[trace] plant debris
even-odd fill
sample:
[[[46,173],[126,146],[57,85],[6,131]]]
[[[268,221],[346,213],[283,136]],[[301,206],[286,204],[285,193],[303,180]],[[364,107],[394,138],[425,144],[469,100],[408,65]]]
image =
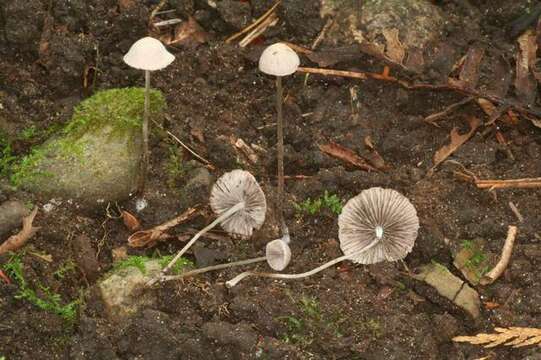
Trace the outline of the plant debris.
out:
[[[329,155],[346,162],[350,164],[363,170],[370,171],[379,171],[371,165],[364,159],[359,156],[352,150],[342,146],[333,142],[327,144],[319,145],[319,149],[323,152]]]
[[[486,274],[479,280],[480,284],[485,285],[491,284],[501,276],[507,267],[509,263],[511,256],[518,229],[516,226],[508,226],[508,232],[507,237],[505,241],[500,259],[494,268]]]
[[[507,328],[495,328],[496,333],[490,334],[481,333],[474,336],[458,336],[451,339],[456,342],[465,342],[477,345],[482,345],[486,348],[492,348],[500,345],[507,346],[511,346],[515,348],[533,345],[537,345],[541,347],[541,329],[522,327],[511,327]]]
[[[121,213],[124,225],[131,231],[133,232],[138,230],[141,229],[141,225],[139,221],[135,216],[128,212],[129,211],[122,210]]]
[[[470,127],[470,131],[467,133],[462,135],[458,133],[458,128],[452,128],[450,135],[450,144],[444,146],[437,151],[434,156],[433,160],[434,164],[429,171],[429,174],[433,172],[435,168],[445,160],[461,146],[472,137],[476,130],[481,125],[481,121],[475,117],[470,117],[468,120]]]
[[[35,207],[31,213],[27,216],[23,218],[22,223],[22,230],[18,233],[10,237],[4,242],[0,246],[0,255],[10,251],[14,251],[22,247],[29,239],[33,237],[40,227],[34,227],[32,224],[35,217],[39,208]]]

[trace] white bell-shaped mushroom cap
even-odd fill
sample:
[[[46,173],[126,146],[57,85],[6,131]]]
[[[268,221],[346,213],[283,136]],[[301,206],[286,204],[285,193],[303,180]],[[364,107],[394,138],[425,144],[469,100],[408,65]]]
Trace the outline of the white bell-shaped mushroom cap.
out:
[[[300,60],[296,52],[286,45],[282,43],[276,43],[266,48],[259,59],[259,70],[267,74],[277,76],[285,76],[290,75],[297,71],[300,64]]]
[[[163,69],[173,62],[175,58],[173,54],[169,53],[163,44],[157,39],[150,37],[144,37],[133,44],[123,58],[123,61],[130,66],[137,69],[153,71]]]
[[[229,233],[240,235],[244,237],[250,237],[255,229],[259,229],[265,221],[266,209],[267,208],[265,195],[253,175],[247,171],[237,169],[230,172],[226,173],[217,180],[212,189],[210,197],[210,204],[213,211],[218,215],[220,215],[237,204],[243,202],[246,206],[232,215],[221,223],[222,228]]]
[[[384,260],[391,261],[402,259],[412,250],[419,228],[419,222],[415,208],[408,199],[395,190],[376,187],[365,190],[347,202],[338,218],[340,246],[345,255],[352,255],[351,260],[356,263],[369,264],[380,262]]]
[[[277,239],[270,242],[266,245],[266,259],[268,264],[273,270],[277,271],[281,271],[285,269],[289,263],[291,259],[291,251],[287,243],[281,239]]]

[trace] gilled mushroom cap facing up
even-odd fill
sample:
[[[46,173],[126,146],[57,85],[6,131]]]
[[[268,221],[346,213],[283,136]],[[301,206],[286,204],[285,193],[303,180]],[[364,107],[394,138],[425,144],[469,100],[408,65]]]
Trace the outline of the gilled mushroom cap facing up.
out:
[[[356,263],[369,264],[380,262],[384,260],[393,261],[403,259],[412,249],[419,230],[419,222],[415,208],[408,199],[395,190],[376,187],[365,190],[347,202],[338,218],[340,246],[345,255],[352,255],[351,260]],[[374,243],[375,244],[365,251],[357,254],[361,250]]]
[[[300,64],[300,60],[296,52],[286,45],[282,43],[276,43],[266,48],[263,52],[259,59],[259,69],[264,73],[276,76],[285,76],[290,75],[297,71]]]
[[[172,54],[168,52],[164,45],[157,39],[150,37],[144,37],[133,44],[123,58],[125,63],[130,66],[137,69],[153,71],[163,69],[173,62],[175,58]]]
[[[277,239],[270,242],[266,245],[266,258],[267,262],[272,269],[276,271],[281,271],[285,269],[289,263],[291,259],[291,251],[289,247],[286,242],[281,239]]]
[[[218,216],[239,203],[244,202],[245,207],[232,215],[221,223],[222,228],[229,233],[239,235],[245,237],[250,237],[255,229],[259,229],[265,221],[266,209],[267,208],[265,195],[253,175],[246,171],[237,169],[230,172],[226,173],[217,180],[212,189],[210,197],[210,204],[212,209]]]

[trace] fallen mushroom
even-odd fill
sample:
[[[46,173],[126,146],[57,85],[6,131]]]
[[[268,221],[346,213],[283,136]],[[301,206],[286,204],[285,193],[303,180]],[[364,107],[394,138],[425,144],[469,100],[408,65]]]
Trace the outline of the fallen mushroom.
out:
[[[308,277],[345,260],[349,260],[355,263],[366,264],[373,264],[384,260],[395,261],[403,259],[412,249],[418,232],[419,222],[415,208],[408,199],[393,189],[384,189],[376,187],[365,190],[347,202],[338,218],[340,247],[344,255],[307,272],[298,274],[288,274],[245,272],[226,282],[226,286],[230,288],[234,286],[243,279],[249,276],[256,276],[280,279],[298,279]]]
[[[263,261],[267,261],[268,265],[275,271],[281,271],[285,269],[291,260],[291,251],[288,245],[282,239],[277,239],[270,242],[266,246],[266,254],[265,256],[252,259],[243,260],[229,263],[210,266],[182,273],[182,274],[171,276],[166,276],[162,279],[165,281],[172,281],[199,274],[216,270],[219,270],[232,267],[245,265]]]
[[[283,123],[282,104],[283,100],[282,77],[290,75],[296,72],[300,64],[300,60],[296,52],[286,45],[282,43],[276,43],[266,48],[263,52],[259,60],[259,70],[266,74],[276,76],[276,83],[277,95],[276,99],[277,119],[277,158],[278,180],[277,211],[278,211],[279,221],[282,225],[282,233],[285,229],[285,224],[283,218],[284,184],[284,154],[283,131]]]
[[[141,165],[141,173],[138,186],[138,193],[143,196],[146,179],[146,175],[149,159],[149,124],[149,104],[150,82],[150,72],[162,69],[166,67],[174,61],[175,57],[167,51],[164,45],[158,40],[151,37],[144,37],[133,44],[123,58],[124,62],[131,67],[145,71],[145,93],[144,112],[142,129],[143,141],[143,155]]]
[[[159,276],[148,282],[149,287],[161,279],[190,247],[204,234],[219,224],[227,233],[248,237],[252,235],[254,229],[259,229],[265,220],[266,206],[266,200],[263,192],[253,175],[246,171],[237,169],[225,174],[217,180],[212,189],[210,199],[210,204],[213,211],[219,216],[213,222],[197,233],[192,238],[177,254],[165,268],[161,272]]]

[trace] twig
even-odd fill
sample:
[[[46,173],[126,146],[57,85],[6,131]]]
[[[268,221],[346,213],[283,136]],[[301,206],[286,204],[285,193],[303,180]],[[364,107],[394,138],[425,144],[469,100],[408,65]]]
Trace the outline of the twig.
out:
[[[475,183],[478,188],[483,189],[491,189],[518,188],[536,188],[541,187],[541,178],[525,178],[523,179],[496,180],[476,180]]]
[[[199,209],[196,207],[188,209],[178,216],[166,222],[151,229],[147,230],[138,231],[131,235],[128,239],[128,244],[132,247],[137,247],[150,246],[155,242],[160,240],[166,237],[165,232],[169,229],[180,224],[188,221],[192,219],[199,214]]]
[[[447,107],[442,111],[432,114],[424,118],[424,121],[436,126],[438,126],[435,122],[440,119],[448,115],[456,109],[472,101],[474,97],[466,97],[460,101],[452,104]]]
[[[524,218],[514,203],[510,201],[509,204],[509,206],[511,210],[517,218],[517,219],[521,224],[524,220]]]
[[[299,67],[298,71],[305,73],[307,72],[330,76],[336,76],[363,79],[371,78],[373,79],[394,82],[407,89],[413,90],[422,89],[455,91],[474,98],[484,98],[508,108],[511,107],[523,114],[528,114],[541,117],[541,108],[533,106],[526,106],[515,100],[501,98],[497,96],[480,92],[473,89],[462,88],[456,85],[450,84],[439,84],[435,85],[431,84],[412,84],[406,81],[390,76],[384,70],[384,73],[380,74],[365,72],[357,72],[318,68],[311,68]]]
[[[163,130],[176,141],[200,161],[207,166],[210,170],[214,170],[216,169],[214,165],[213,165],[207,160],[199,155],[193,150],[181,141],[181,140],[168,130],[167,130],[161,125],[154,120],[152,120],[154,124],[161,128]]]
[[[274,12],[276,8],[280,5],[281,1],[282,0],[279,0],[268,10],[260,17],[255,21],[251,24],[237,33],[231,36],[225,40],[225,43],[229,43],[246,33],[250,32],[251,30],[255,28]]]
[[[277,24],[279,19],[277,15],[274,12],[262,22],[239,42],[239,47],[246,47],[260,35],[264,32],[269,28]]]
[[[508,228],[508,233],[503,247],[502,252],[500,259],[494,268],[486,274],[480,279],[480,285],[486,285],[491,284],[501,276],[507,267],[512,253],[513,247],[516,237],[517,231],[517,227],[510,225]]]
[[[22,218],[22,229],[16,234],[11,236],[4,242],[0,244],[0,255],[10,251],[14,251],[18,249],[24,245],[29,239],[33,237],[40,227],[34,227],[33,224],[34,219],[38,211],[38,207],[35,207],[31,213],[27,216]]]

